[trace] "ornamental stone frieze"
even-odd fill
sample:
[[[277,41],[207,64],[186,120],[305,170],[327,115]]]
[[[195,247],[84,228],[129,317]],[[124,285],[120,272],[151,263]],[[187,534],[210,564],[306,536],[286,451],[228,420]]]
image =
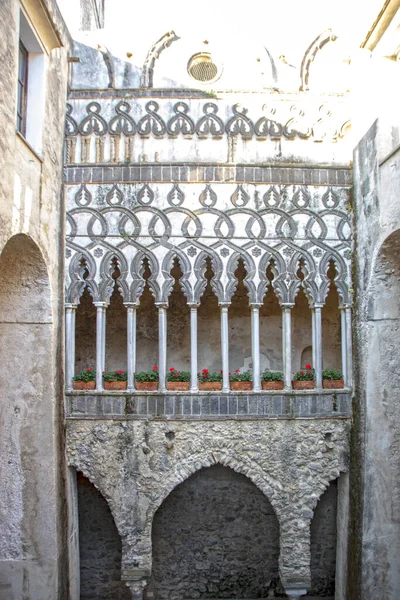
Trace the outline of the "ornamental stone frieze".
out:
[[[235,274],[239,258],[243,260],[246,271],[245,283],[251,304],[262,303],[270,282],[266,272],[270,265],[273,274],[272,285],[282,305],[293,303],[302,285],[311,304],[324,304],[329,288],[328,270],[330,261],[334,261],[336,272],[335,282],[343,305],[350,304],[351,226],[349,212],[349,190],[344,187],[225,183],[216,184],[192,183],[83,184],[66,186],[67,209],[66,302],[77,303],[86,284],[95,302],[108,302],[114,286],[113,272],[117,261],[120,272],[117,283],[125,302],[137,302],[144,288],[143,261],[147,259],[151,273],[149,285],[157,303],[167,303],[174,282],[170,273],[174,260],[178,258],[183,274],[180,283],[189,304],[198,304],[206,286],[205,271],[207,258],[211,259],[214,274],[212,285],[220,303],[229,302],[237,286]]]
[[[66,127],[66,164],[159,162],[187,160],[188,155],[194,161],[234,162],[250,160],[260,162],[267,157],[278,158],[286,155],[295,157],[309,155],[317,160],[332,161],[332,144],[337,142],[346,147],[345,139],[350,128],[349,113],[346,101],[340,97],[313,97],[302,94],[284,95],[278,94],[246,95],[233,105],[231,97],[220,94],[216,97],[206,98],[133,98],[125,95],[121,98],[105,98],[94,95],[91,99],[81,98],[75,91],[75,98],[71,98],[67,106]],[[341,152],[334,150],[334,160],[341,160]],[[318,143],[306,149],[304,145],[306,141]],[[321,150],[320,141],[329,147]],[[169,142],[160,145],[163,140]]]

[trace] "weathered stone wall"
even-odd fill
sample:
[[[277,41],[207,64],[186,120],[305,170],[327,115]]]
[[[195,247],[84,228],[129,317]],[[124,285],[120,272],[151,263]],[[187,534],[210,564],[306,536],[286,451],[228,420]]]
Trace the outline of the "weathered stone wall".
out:
[[[182,598],[267,597],[271,584],[275,586],[278,580],[279,532],[278,521],[269,501],[248,478],[222,466],[217,465],[201,470],[190,477],[170,494],[155,514],[152,528],[153,554],[153,570],[148,589],[153,592],[157,600],[178,600]]]
[[[398,114],[393,104],[398,95],[397,89],[385,100],[381,118],[375,122],[357,147],[354,154],[356,247],[355,278],[356,297],[355,330],[355,372],[356,412],[352,474],[352,544],[350,548],[350,572],[351,598],[378,597],[387,600],[394,598],[400,588],[399,540],[400,536],[399,524],[400,504],[398,491],[400,484],[400,430],[399,411],[400,385],[398,372],[399,356],[398,334],[400,329],[398,297],[400,290],[399,240],[400,218],[398,199],[400,191],[400,158],[398,144]]]
[[[0,101],[2,108],[0,116],[0,168],[2,175],[0,194],[0,358],[1,365],[0,440],[0,455],[2,490],[0,501],[0,594],[2,598],[17,600],[53,600],[66,594],[67,582],[65,495],[63,480],[65,461],[62,432],[63,332],[62,216],[63,212],[62,190],[63,140],[68,67],[67,60],[70,40],[55,1],[12,0],[0,4],[0,54],[2,65],[0,77]],[[43,83],[46,91],[40,157],[16,131],[16,110],[19,40],[19,23],[21,6],[42,45],[46,70]],[[39,99],[41,91],[39,84],[36,90]]]
[[[152,568],[151,531],[155,512],[173,489],[202,467],[221,464],[249,477],[271,502],[280,524],[280,572],[282,577],[309,577],[309,527],[318,498],[333,479],[347,469],[349,421],[345,419],[295,420],[278,420],[269,419],[260,421],[154,421],[68,420],[68,461],[93,482],[108,502],[123,542],[123,569]]]
[[[115,600],[128,600],[130,596],[129,590],[121,580],[121,541],[108,505],[97,489],[82,475],[78,473],[77,481],[78,489],[79,523],[80,600],[101,600],[108,598]]]
[[[311,589],[308,593],[309,595],[324,596],[334,596],[335,588],[337,525],[337,483],[333,480],[318,502],[311,524]]]

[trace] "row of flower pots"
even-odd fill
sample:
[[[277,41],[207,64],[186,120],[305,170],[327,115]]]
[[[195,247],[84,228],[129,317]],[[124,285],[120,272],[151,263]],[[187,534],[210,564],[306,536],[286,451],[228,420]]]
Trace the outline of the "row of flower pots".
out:
[[[154,366],[151,371],[143,371],[135,374],[135,388],[140,391],[157,391],[159,379],[158,372],[158,367]],[[179,371],[171,367],[167,376],[167,389],[171,391],[188,391],[190,387],[190,373],[185,371]],[[199,389],[203,391],[217,391],[222,389],[222,372],[211,372],[207,369],[203,369],[198,375]],[[315,385],[315,372],[311,366],[307,364],[305,368],[293,374],[292,388],[296,390],[314,389]],[[127,373],[123,370],[103,372],[103,383],[105,389],[114,390],[127,390]],[[250,371],[241,372],[237,370],[233,373],[229,373],[230,387],[231,391],[251,391],[253,387],[252,376]],[[284,390],[283,372],[264,371],[261,376],[262,390]],[[95,371],[88,367],[85,371],[74,377],[74,390],[95,390]],[[323,379],[322,383],[324,389],[339,389],[344,387],[343,377],[340,371],[334,370],[324,370],[322,375]]]

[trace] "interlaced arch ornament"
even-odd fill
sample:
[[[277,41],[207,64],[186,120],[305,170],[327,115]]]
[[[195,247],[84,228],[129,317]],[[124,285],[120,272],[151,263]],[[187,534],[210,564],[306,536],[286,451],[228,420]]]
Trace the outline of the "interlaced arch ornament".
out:
[[[115,281],[110,270],[110,260],[116,259],[120,273],[117,284],[124,302],[137,302],[144,290],[143,261],[148,260],[150,274],[148,284],[156,302],[167,304],[174,281],[170,273],[174,259],[178,258],[183,274],[180,283],[188,304],[198,304],[205,288],[205,260],[210,257],[214,274],[210,284],[220,303],[230,303],[237,284],[235,273],[239,259],[243,260],[246,271],[245,283],[251,304],[261,304],[270,283],[265,273],[270,264],[273,277],[271,284],[281,304],[294,304],[301,285],[311,305],[325,303],[330,283],[327,273],[330,261],[334,261],[336,273],[335,280],[342,305],[351,304],[350,282],[351,278],[351,231],[347,209],[348,194],[339,188],[303,186],[279,186],[268,184],[212,184],[166,183],[155,186],[149,183],[127,184],[120,182],[98,186],[89,183],[71,187],[68,191],[66,275],[67,302],[77,303],[86,285],[95,302],[108,302]],[[86,270],[82,275],[82,260]],[[298,276],[299,266],[303,276]]]

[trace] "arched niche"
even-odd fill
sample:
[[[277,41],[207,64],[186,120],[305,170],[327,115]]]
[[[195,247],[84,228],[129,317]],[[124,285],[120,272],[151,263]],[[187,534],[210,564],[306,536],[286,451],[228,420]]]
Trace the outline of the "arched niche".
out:
[[[56,435],[54,427],[56,350],[51,301],[51,290],[46,266],[40,249],[30,237],[20,234],[11,238],[4,247],[0,257],[0,387],[1,391],[0,460],[2,467],[2,492],[0,502],[0,521],[2,525],[2,535],[8,544],[0,551],[0,559],[8,559],[9,563],[2,563],[5,569],[10,568],[12,578],[23,581],[32,597],[46,597],[45,586],[55,584],[54,563],[57,552],[57,543],[58,461],[55,455]],[[33,575],[38,569],[47,576],[39,579]],[[2,575],[7,581],[7,574],[3,568]]]
[[[50,283],[48,277],[47,269],[40,250],[33,240],[24,234],[18,234],[10,239],[5,246],[0,257],[0,323],[50,323],[52,319]]]
[[[271,504],[264,494],[247,477],[219,464],[199,470],[178,486],[169,494],[154,515],[152,531],[153,561],[152,575],[148,587],[158,600],[180,600],[184,598],[213,598],[226,597],[235,598],[267,597],[269,590],[278,586],[279,530],[278,520]]]
[[[111,598],[115,600],[129,600],[131,596],[129,590],[121,580],[121,567],[122,547],[121,540],[108,504],[96,487],[82,474],[77,472],[77,488],[79,531],[80,588],[80,600],[92,600],[104,598]]]

